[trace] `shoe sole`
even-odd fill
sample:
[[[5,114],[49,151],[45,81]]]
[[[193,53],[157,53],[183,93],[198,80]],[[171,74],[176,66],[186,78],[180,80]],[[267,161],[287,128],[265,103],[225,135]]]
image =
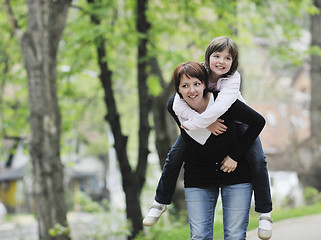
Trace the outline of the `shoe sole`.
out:
[[[265,230],[261,229],[261,231],[258,231],[258,237],[263,240],[269,240],[272,236],[272,230]]]

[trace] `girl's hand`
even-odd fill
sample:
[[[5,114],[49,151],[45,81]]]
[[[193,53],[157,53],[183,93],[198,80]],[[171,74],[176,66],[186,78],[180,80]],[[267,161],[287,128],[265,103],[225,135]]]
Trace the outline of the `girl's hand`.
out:
[[[189,129],[187,129],[187,128],[183,126],[183,125],[182,123],[180,127],[182,127],[180,128],[187,130],[185,131],[189,131]]]
[[[228,173],[232,172],[236,169],[237,165],[237,162],[233,160],[233,159],[228,156],[227,157],[226,156],[222,162],[222,165],[220,169],[225,172],[229,172]]]
[[[216,121],[207,127],[207,129],[211,132],[216,136],[218,136],[220,134],[224,133],[226,131],[227,127],[223,124],[224,120],[220,119],[217,119]]]

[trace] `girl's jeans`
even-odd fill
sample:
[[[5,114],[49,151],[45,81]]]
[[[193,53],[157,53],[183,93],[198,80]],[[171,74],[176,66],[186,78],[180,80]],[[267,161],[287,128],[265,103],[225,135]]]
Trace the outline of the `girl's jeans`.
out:
[[[219,189],[221,189],[221,193],[223,212],[224,240],[246,240],[246,234],[249,218],[249,212],[251,203],[252,189],[252,185],[249,183],[241,183],[243,184],[229,185],[207,189],[195,188],[185,188],[185,195],[190,225],[190,232],[191,240],[213,240],[213,229],[215,209],[219,193]]]
[[[272,203],[270,191],[269,177],[266,165],[267,164],[259,137],[258,137],[253,144],[245,154],[245,157],[247,160],[250,168],[252,184],[253,185],[255,204],[255,211],[261,213],[266,213],[272,211]],[[183,162],[182,155],[186,146],[184,140],[180,134],[172,148],[169,152],[156,191],[155,200],[160,203],[165,204],[170,204],[172,200],[174,193],[178,176]],[[244,133],[248,125],[242,124],[238,124],[237,127],[240,135]]]

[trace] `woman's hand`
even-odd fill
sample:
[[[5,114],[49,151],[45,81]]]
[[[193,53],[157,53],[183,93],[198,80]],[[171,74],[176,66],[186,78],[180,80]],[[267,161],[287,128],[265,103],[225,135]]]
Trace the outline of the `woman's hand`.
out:
[[[224,133],[226,131],[227,127],[223,124],[224,120],[220,119],[217,119],[216,121],[207,127],[207,129],[211,132],[216,136],[218,136],[220,134]]]
[[[237,166],[237,162],[233,160],[233,159],[228,156],[227,157],[226,156],[222,162],[222,165],[220,169],[225,172],[228,172],[229,173],[235,170]]]

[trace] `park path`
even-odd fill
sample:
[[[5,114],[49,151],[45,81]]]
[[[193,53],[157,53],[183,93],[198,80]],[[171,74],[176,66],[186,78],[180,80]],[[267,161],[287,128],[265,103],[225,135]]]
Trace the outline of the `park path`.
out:
[[[316,214],[318,215],[313,215],[295,218],[283,220],[273,224],[273,234],[270,240],[321,240],[321,214]],[[253,230],[247,233],[247,240],[259,240],[257,234],[257,230]]]
[[[313,215],[296,218],[288,219],[277,222],[273,224],[273,235],[271,240],[321,240],[321,214],[316,214],[318,215]],[[14,223],[4,223],[0,225],[0,240],[38,240],[37,235],[37,225],[35,221],[30,219],[24,219]],[[73,239],[82,240],[87,240],[83,238],[87,230],[90,229],[89,225],[93,224],[94,220],[90,214],[83,214],[79,213],[74,215],[73,216],[70,223],[72,231]],[[260,240],[257,236],[257,230],[253,230],[248,232],[247,236],[247,240]]]
[[[29,216],[25,216],[17,219],[13,222],[5,222],[0,225],[0,240],[38,240],[38,227],[36,222],[33,217]],[[85,213],[72,213],[68,219],[70,226],[73,239],[82,240],[88,240],[85,234],[89,234],[91,230],[95,224],[95,219],[91,214]]]

